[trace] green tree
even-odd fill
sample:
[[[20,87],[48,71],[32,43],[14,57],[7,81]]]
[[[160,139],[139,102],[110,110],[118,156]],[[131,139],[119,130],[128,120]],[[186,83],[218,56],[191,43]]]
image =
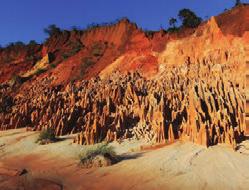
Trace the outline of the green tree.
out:
[[[51,25],[49,25],[46,29],[45,27],[44,32],[50,36],[56,35],[61,33],[61,29],[54,24]]]
[[[32,46],[38,45],[38,43],[34,40],[30,40],[29,44],[27,45]]]
[[[172,17],[171,19],[170,17],[169,24],[170,26],[174,28],[176,28],[177,19]]]
[[[189,9],[183,9],[179,11],[178,16],[179,18],[182,22],[182,26],[185,27],[190,28],[194,28],[198,26],[202,21],[203,20],[194,13],[194,12]]]
[[[25,46],[25,45],[22,41],[18,41],[13,44],[16,46],[20,46],[18,47]]]
[[[238,6],[242,4],[241,1],[242,0],[236,0],[235,5],[236,6]]]

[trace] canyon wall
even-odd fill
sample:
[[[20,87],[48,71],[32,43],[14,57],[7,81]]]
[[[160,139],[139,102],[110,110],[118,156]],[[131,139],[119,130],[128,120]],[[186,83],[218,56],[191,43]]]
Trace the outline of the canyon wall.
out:
[[[195,29],[183,29],[177,33],[169,33],[161,31],[148,35],[128,20],[124,19],[112,25],[99,27],[84,31],[64,31],[50,38],[43,44],[31,49],[26,47],[14,54],[14,50],[0,49],[1,80],[0,91],[0,130],[25,127],[29,130],[42,130],[48,128],[53,128],[57,136],[78,133],[74,142],[80,144],[92,144],[103,141],[122,140],[128,138],[145,139],[151,142],[158,143],[173,142],[179,139],[193,142],[207,146],[215,145],[219,143],[227,143],[235,148],[249,133],[246,117],[246,95],[245,91],[246,83],[245,76],[246,64],[249,60],[249,5],[243,5],[226,12],[216,17],[212,17]],[[8,62],[4,59],[13,54],[15,56]]]

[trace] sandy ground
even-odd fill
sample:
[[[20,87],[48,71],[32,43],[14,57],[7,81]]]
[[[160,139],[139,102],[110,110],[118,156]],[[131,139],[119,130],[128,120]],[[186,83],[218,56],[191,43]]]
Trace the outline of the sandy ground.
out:
[[[42,189],[51,190],[63,189],[68,190],[80,190],[99,189],[106,190],[139,189],[143,190],[152,189],[173,189],[185,190],[206,189],[223,189],[230,190],[249,189],[249,141],[244,141],[240,146],[238,151],[234,152],[230,147],[223,145],[207,148],[190,143],[177,142],[168,146],[153,150],[139,151],[140,147],[145,142],[137,141],[126,141],[122,143],[112,143],[117,153],[125,157],[122,161],[112,166],[103,168],[84,169],[78,166],[79,160],[78,156],[80,152],[87,150],[90,146],[81,146],[72,144],[72,137],[63,137],[61,141],[47,145],[38,145],[35,142],[39,133],[35,132],[27,132],[23,129],[0,132],[0,190],[22,189],[29,190],[33,189],[38,190]],[[23,171],[24,175],[18,176]]]

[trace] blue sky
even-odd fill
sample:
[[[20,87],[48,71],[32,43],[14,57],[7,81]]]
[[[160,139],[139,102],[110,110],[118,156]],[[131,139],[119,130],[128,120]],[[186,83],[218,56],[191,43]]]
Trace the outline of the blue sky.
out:
[[[5,45],[10,42],[20,41],[27,42],[31,40],[36,40],[37,42],[41,42],[47,37],[42,30],[50,24],[55,24],[62,28],[69,28],[73,26],[85,27],[92,22],[99,23],[112,21],[122,17],[127,17],[132,21],[136,22],[140,28],[154,30],[158,30],[161,26],[168,27],[168,21],[170,17],[177,16],[178,11],[182,8],[190,8],[203,18],[219,14],[226,8],[231,8],[234,4],[234,0],[0,0],[0,44]],[[249,0],[244,0],[243,2],[249,2]]]

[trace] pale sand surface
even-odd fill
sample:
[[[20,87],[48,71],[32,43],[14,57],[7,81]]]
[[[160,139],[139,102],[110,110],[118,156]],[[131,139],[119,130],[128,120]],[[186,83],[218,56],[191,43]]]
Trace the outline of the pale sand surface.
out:
[[[49,145],[38,145],[35,142],[39,133],[35,132],[26,132],[22,129],[0,132],[0,189],[6,190],[11,189],[34,189],[34,183],[41,186],[35,186],[35,190],[44,189],[64,189],[68,190],[99,189],[103,190],[108,189],[139,189],[143,190],[150,189],[183,189],[181,190],[190,189],[221,189],[230,190],[249,189],[249,141],[244,141],[237,152],[225,145],[220,145],[209,148],[204,147],[190,143],[177,142],[173,144],[158,149],[143,151],[139,151],[139,147],[145,142],[139,141],[127,141],[120,143],[110,143],[114,147],[118,154],[122,155],[125,159],[114,165],[106,168],[82,169],[78,164],[79,160],[78,157],[79,153],[89,148],[89,146],[80,146],[72,143],[73,136],[63,137],[63,140]],[[12,172],[21,170],[25,168],[28,172],[20,177],[12,176]]]

